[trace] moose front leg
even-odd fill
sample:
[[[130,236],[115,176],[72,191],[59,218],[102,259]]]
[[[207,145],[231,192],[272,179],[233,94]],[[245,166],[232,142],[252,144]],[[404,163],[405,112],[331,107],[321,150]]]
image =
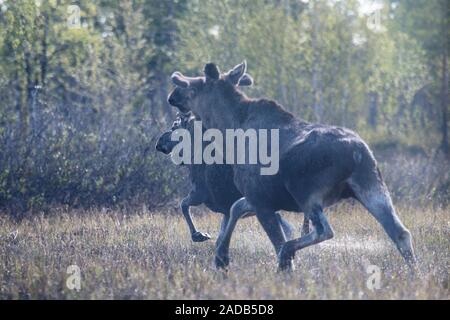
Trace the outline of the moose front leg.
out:
[[[216,241],[216,249],[222,240],[224,234],[229,223],[230,217],[230,212],[223,212],[223,216],[222,221],[220,227],[219,234]]]
[[[208,233],[204,233],[197,230],[193,221],[192,217],[190,213],[190,206],[196,206],[201,204],[202,200],[195,194],[190,193],[187,197],[183,199],[180,206],[185,219],[190,231],[192,240],[194,242],[202,242],[211,239],[211,237]]]
[[[280,223],[285,234],[286,239],[289,240],[293,239],[294,235],[294,231],[295,231],[293,226],[277,212],[276,215],[279,222]]]
[[[227,215],[224,216],[224,222],[222,225],[222,230],[216,244],[215,264],[217,268],[226,268],[229,264],[229,248],[231,237],[238,220],[246,213],[251,212],[253,208],[250,203],[247,202],[246,198],[243,197],[236,201],[231,207],[229,216]]]
[[[257,210],[257,216],[258,220],[262,226],[269,238],[273,245],[277,255],[279,255],[286,242],[286,238],[281,224],[278,219],[276,213],[269,210]],[[292,259],[288,259],[285,264],[285,268],[293,269],[293,263]],[[293,239],[288,242],[293,241]]]
[[[279,253],[279,270],[288,270],[292,269],[293,264],[292,264],[295,252],[306,247],[313,245],[326,240],[331,239],[334,235],[333,229],[328,222],[321,206],[315,205],[306,215],[313,225],[313,230],[309,234],[301,236],[300,238],[288,241],[283,245]]]

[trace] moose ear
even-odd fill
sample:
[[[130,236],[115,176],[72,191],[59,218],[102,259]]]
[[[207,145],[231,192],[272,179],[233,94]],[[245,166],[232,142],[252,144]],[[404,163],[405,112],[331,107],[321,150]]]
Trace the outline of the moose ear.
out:
[[[175,85],[183,88],[187,88],[189,86],[189,82],[181,73],[177,71],[178,72],[174,72],[171,77],[172,81]]]
[[[247,68],[247,64],[245,60],[242,63],[237,65],[226,74],[226,79],[230,81],[233,85],[237,85],[238,84],[240,79],[245,73]]]
[[[213,63],[207,63],[204,68],[204,73],[206,77],[206,80],[218,80],[220,76],[220,71],[218,67]]]
[[[239,79],[238,86],[252,86],[254,81],[253,82],[253,78],[247,73],[246,73]]]

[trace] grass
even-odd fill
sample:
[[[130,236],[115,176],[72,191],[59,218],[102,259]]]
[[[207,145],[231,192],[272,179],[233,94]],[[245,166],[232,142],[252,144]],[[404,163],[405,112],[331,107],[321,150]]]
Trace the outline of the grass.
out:
[[[4,215],[0,215],[0,299],[449,299],[450,225],[450,211],[444,209],[434,210],[430,208],[398,208],[400,216],[413,235],[421,275],[413,277],[408,273],[400,256],[379,225],[359,206],[344,203],[326,212],[337,236],[333,239],[298,252],[295,260],[296,270],[290,274],[276,273],[276,257],[271,245],[255,217],[241,220],[233,237],[230,253],[231,263],[229,272],[217,271],[213,266],[214,242],[192,243],[181,214],[172,210],[157,212],[142,211],[128,215],[122,211],[92,210],[85,211],[69,210],[58,210],[47,216],[35,216],[16,222]],[[210,232],[216,238],[221,216],[195,208],[194,213],[199,230]],[[69,290],[66,285],[68,265],[79,265],[81,272],[81,291]],[[370,263],[381,269],[380,288],[372,291],[366,286],[370,275],[366,271]],[[301,224],[302,216],[286,213],[285,217],[297,226]]]

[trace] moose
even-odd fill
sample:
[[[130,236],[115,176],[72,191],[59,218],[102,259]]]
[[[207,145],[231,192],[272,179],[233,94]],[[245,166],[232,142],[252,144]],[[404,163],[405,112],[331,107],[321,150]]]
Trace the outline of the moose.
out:
[[[218,129],[223,133],[227,128],[256,129],[279,129],[279,171],[273,175],[259,175],[261,164],[233,164],[234,183],[244,197],[235,203],[232,210],[247,201],[256,212],[256,216],[275,248],[278,258],[278,266],[280,270],[291,270],[294,266],[293,261],[296,251],[332,238],[335,234],[323,210],[344,198],[353,198],[360,202],[382,226],[408,264],[413,267],[416,260],[412,244],[412,238],[410,233],[397,216],[388,190],[384,182],[376,161],[368,145],[354,132],[345,128],[307,122],[297,118],[272,99],[250,99],[235,86],[246,72],[247,66],[245,61],[225,73],[221,73],[216,64],[210,62],[204,66],[204,76],[188,77],[178,71],[172,74],[171,78],[175,87],[168,97],[168,102],[182,113],[190,111],[202,120],[205,127]],[[312,222],[313,228],[309,233],[293,240],[287,240],[276,213],[279,210],[302,212]],[[229,263],[227,239],[231,237],[235,225],[229,222],[216,247],[216,267],[225,268]]]
[[[239,218],[251,216],[255,214],[255,210],[244,198],[240,201],[238,206],[231,210],[232,205],[239,199],[242,198],[242,194],[238,191],[233,181],[233,171],[231,165],[183,164],[189,168],[190,179],[192,187],[187,197],[182,200],[180,206],[194,242],[201,242],[209,240],[212,237],[207,233],[198,231],[190,213],[190,206],[197,206],[204,203],[210,210],[220,213],[224,215],[218,239],[220,239],[226,227],[230,222],[230,209],[233,213],[231,216],[231,223],[235,225]],[[159,138],[156,145],[156,150],[165,154],[170,154],[177,143],[171,139],[172,133],[180,128],[187,129],[192,135],[194,128],[193,123],[196,118],[189,114],[179,114],[177,118],[170,129],[162,134]],[[287,238],[292,238],[293,234],[293,227],[277,213],[277,218],[282,226]],[[310,224],[306,218],[302,232],[305,233]],[[251,80],[240,81],[241,86]]]

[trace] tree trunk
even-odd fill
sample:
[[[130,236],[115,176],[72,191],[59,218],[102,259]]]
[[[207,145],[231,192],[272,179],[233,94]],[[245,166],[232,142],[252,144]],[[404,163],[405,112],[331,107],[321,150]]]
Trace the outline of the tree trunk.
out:
[[[17,69],[15,71],[15,80],[16,102],[16,107],[18,123],[18,128],[20,135],[20,141],[22,142],[24,141],[26,137],[27,125],[27,110],[24,101],[24,97],[23,93],[24,91],[22,87],[21,77]]]
[[[167,78],[162,71],[158,73],[161,75],[158,82],[159,86],[159,93],[161,110],[162,110],[166,123],[170,123],[174,117],[173,113],[173,109],[167,102],[168,93],[167,89],[169,84],[167,82]]]
[[[47,38],[48,40],[49,26],[49,19],[47,14],[44,14],[44,32],[43,37],[41,43],[42,47],[41,58],[40,56],[41,74],[41,81],[42,89],[45,90],[47,72],[48,60],[47,54],[48,48],[48,43]]]
[[[376,92],[372,91],[368,93],[369,113],[368,124],[374,129],[376,129],[377,125],[378,107],[378,93]]]
[[[27,106],[30,125],[31,133],[32,134],[34,133],[34,129],[35,125],[34,120],[34,102],[33,104],[34,98],[34,90],[33,71],[31,55],[28,51],[25,54],[25,64],[26,86],[26,106]],[[25,132],[25,136],[29,136],[29,132]]]
[[[442,137],[441,148],[443,152],[446,156],[449,156],[448,133],[448,79],[448,68],[447,53],[445,52],[443,56],[442,67],[442,87],[441,96],[442,118],[442,124],[441,128],[442,132]]]
[[[313,104],[313,108],[317,122],[321,122],[323,114],[322,99],[321,85],[320,66],[319,58],[318,41],[318,35],[320,34],[318,17],[314,6],[311,9],[310,18],[312,22],[311,46],[312,48],[312,84]]]
[[[341,125],[345,127],[346,125],[347,127],[348,119],[348,111],[349,91],[349,87],[348,83],[349,83],[350,54],[347,54],[345,62],[344,77],[343,75],[344,83],[343,93],[342,95],[340,113],[341,111]],[[337,116],[336,114],[335,119],[337,119],[338,115]]]

